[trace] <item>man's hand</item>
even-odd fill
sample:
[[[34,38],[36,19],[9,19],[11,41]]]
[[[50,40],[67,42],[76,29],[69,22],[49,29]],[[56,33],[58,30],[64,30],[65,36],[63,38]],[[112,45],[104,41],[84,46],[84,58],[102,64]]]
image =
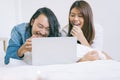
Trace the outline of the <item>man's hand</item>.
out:
[[[24,55],[25,52],[31,52],[32,50],[32,38],[35,38],[37,36],[33,35],[32,37],[28,38],[24,44],[19,48],[18,52],[18,56],[20,56],[20,57]]]

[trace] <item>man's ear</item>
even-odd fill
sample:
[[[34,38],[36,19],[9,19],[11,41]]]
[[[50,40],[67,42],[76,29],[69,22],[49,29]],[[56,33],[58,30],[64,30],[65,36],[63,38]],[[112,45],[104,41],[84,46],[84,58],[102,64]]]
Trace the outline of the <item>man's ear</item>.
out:
[[[32,19],[31,23],[31,27],[34,23],[34,19]]]

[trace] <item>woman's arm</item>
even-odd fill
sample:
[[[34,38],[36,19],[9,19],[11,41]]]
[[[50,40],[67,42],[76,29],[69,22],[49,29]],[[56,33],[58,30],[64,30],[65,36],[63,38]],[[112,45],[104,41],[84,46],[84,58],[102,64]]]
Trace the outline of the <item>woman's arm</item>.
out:
[[[84,35],[83,32],[79,26],[74,26],[72,30],[71,29],[71,34],[78,39],[78,42],[79,40],[81,44],[86,46],[91,47]]]

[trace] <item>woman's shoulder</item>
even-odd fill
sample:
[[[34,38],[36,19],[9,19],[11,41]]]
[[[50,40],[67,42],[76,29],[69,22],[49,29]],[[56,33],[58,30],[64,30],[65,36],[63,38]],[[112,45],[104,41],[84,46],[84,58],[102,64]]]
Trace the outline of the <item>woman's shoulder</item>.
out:
[[[60,32],[61,32],[62,36],[67,36],[68,32],[69,25],[68,24],[66,25],[62,28]]]

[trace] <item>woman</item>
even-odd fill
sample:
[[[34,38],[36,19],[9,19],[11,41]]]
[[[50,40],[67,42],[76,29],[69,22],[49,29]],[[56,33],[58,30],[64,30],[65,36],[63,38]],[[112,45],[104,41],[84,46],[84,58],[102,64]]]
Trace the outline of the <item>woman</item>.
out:
[[[101,51],[103,46],[103,41],[102,28],[101,30],[99,26],[95,26],[94,28],[93,17],[93,15],[92,10],[89,4],[85,1],[81,0],[76,0],[78,1],[75,1],[72,5],[70,9],[69,16],[69,25],[64,27],[62,30],[62,32],[61,32],[63,36],[73,36],[77,38],[79,44],[83,45],[88,47],[95,48]],[[95,58],[97,59],[100,59],[98,55],[95,56],[99,58]],[[92,55],[90,52],[89,55]],[[95,52],[94,52],[95,54],[97,53]],[[99,32],[98,30],[99,27]],[[87,53],[86,55],[88,55]]]
[[[24,58],[24,54],[28,52],[31,52],[32,48],[32,38],[37,37],[41,38],[42,37],[58,37],[60,36],[59,29],[59,24],[57,19],[54,13],[49,9],[45,7],[41,8],[39,8],[34,14],[30,20],[30,22],[28,23],[23,23],[18,25],[13,28],[11,34],[11,38],[10,38],[8,47],[6,53],[5,60],[5,64],[8,64],[10,59],[11,58],[18,59],[22,60]]]

